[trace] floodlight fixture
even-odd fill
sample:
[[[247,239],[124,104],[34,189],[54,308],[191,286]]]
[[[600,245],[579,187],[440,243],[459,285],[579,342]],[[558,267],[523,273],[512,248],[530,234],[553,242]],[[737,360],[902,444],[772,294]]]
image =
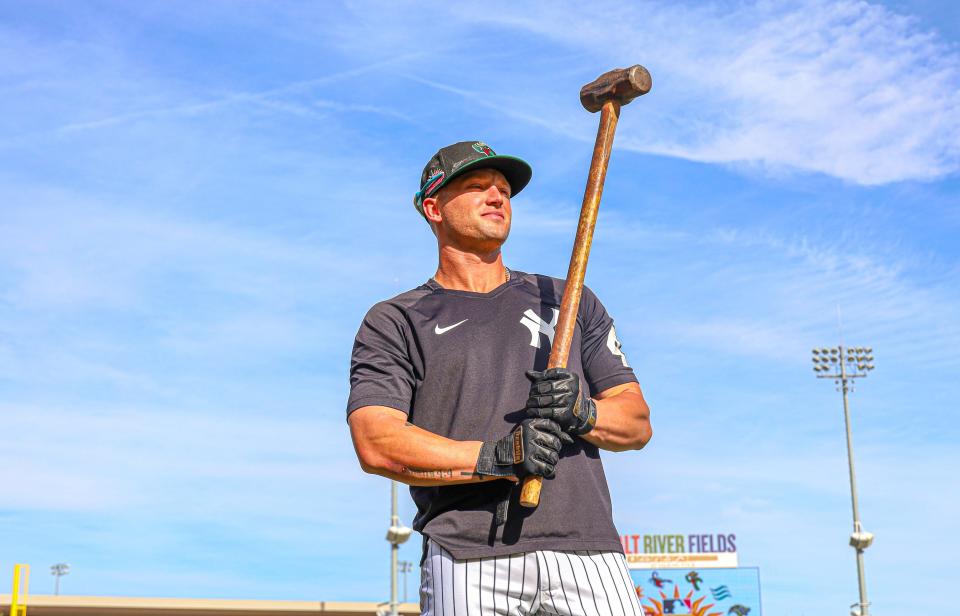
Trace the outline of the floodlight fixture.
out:
[[[401,545],[409,539],[412,533],[412,529],[401,525],[391,526],[387,530],[386,540],[392,544]]]
[[[874,540],[874,534],[866,531],[859,531],[851,534],[849,541],[850,546],[858,550],[864,550],[872,544]]]

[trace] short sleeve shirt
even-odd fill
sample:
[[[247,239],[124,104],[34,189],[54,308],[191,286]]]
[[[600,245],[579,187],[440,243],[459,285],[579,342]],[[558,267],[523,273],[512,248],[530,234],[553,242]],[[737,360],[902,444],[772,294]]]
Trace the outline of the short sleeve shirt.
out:
[[[410,423],[453,440],[494,441],[509,433],[523,418],[530,385],[526,370],[545,370],[557,322],[564,280],[513,271],[510,280],[487,294],[445,289],[433,280],[373,307],[364,318],[353,347],[347,414],[366,406],[385,406],[407,413]],[[564,550],[623,550],[612,517],[610,497],[598,448],[577,437],[573,445],[564,445],[554,479],[544,480],[538,508],[523,508],[518,504],[519,486],[506,480],[438,487],[410,487],[418,511],[412,526],[459,558],[485,557],[541,549]],[[590,289],[584,287],[568,364],[591,395],[637,380],[621,348],[611,317]],[[503,526],[494,523],[497,504],[510,497],[509,513]]]

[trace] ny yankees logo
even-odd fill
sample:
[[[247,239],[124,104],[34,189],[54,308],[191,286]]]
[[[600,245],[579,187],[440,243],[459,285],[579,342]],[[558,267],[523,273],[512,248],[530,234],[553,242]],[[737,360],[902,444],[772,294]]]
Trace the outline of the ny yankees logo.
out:
[[[524,325],[530,331],[531,337],[530,345],[540,349],[540,334],[546,335],[551,346],[554,340],[555,330],[559,315],[559,308],[551,308],[553,314],[552,319],[549,323],[542,320],[540,316],[530,308],[526,310],[520,320],[520,323]]]

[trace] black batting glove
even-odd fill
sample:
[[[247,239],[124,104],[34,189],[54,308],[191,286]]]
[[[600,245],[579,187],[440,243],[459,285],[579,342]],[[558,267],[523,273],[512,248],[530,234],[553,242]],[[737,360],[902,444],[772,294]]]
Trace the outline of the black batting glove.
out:
[[[588,433],[594,428],[597,416],[596,403],[588,396],[584,396],[580,389],[580,379],[575,373],[564,368],[552,368],[545,371],[527,371],[526,375],[531,381],[530,393],[525,410],[528,416],[552,419],[567,433],[580,436]]]
[[[497,441],[483,442],[476,465],[476,473],[483,475],[502,477],[516,476],[519,480],[529,475],[536,475],[551,479],[554,475],[562,443],[572,443],[572,438],[563,432],[556,422],[548,419],[536,418],[529,418],[522,421],[513,432]]]

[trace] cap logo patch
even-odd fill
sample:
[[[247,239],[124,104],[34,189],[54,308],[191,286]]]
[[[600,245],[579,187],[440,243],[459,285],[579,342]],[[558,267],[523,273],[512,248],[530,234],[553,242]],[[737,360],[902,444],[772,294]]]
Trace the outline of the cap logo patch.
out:
[[[435,174],[428,179],[427,184],[423,191],[424,196],[428,196],[442,183],[445,176],[444,171],[440,170]]]
[[[472,147],[475,151],[484,155],[485,156],[494,156],[495,152],[486,144],[483,142],[477,142],[472,145]]]

